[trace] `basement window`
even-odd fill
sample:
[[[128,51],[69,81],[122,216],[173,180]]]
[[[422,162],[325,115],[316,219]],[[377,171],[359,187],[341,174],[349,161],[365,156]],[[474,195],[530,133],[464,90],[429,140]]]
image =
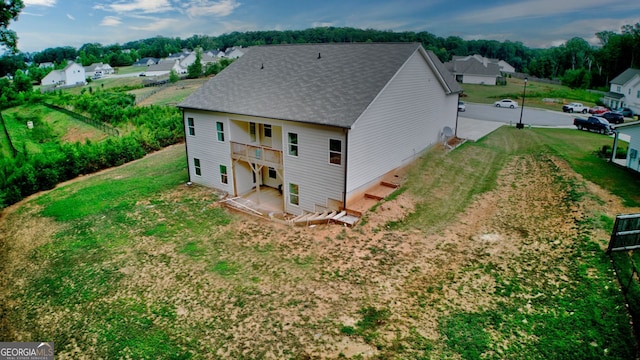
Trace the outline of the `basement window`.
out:
[[[194,158],[194,167],[195,173],[197,176],[201,176],[201,168],[200,159],[196,158]]]
[[[290,204],[295,205],[299,205],[299,187],[297,184],[289,183],[289,200]]]
[[[221,181],[224,184],[228,184],[228,177],[227,170],[227,166],[223,165],[220,165],[219,168],[220,169]]]

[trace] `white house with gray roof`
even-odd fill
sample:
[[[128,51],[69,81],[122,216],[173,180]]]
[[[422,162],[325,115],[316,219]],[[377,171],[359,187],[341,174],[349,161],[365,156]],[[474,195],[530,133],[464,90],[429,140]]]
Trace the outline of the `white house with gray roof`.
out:
[[[466,84],[496,85],[497,79],[501,77],[501,65],[497,59],[490,59],[477,54],[472,56],[453,56],[452,60],[446,63],[445,66],[448,69],[458,82]]]
[[[635,114],[640,113],[640,69],[629,68],[610,81],[610,91],[605,94],[602,101],[609,107],[613,109],[621,107],[627,107],[633,110]]]
[[[416,43],[350,43],[259,46],[246,49],[245,54],[178,105],[182,109],[185,128],[189,181],[222,190],[233,196],[241,196],[263,186],[281,190],[283,212],[298,215],[307,212],[348,209],[350,204],[358,200],[387,173],[411,162],[427,149],[440,141],[444,127],[455,128],[459,93],[463,91],[435,55]]]

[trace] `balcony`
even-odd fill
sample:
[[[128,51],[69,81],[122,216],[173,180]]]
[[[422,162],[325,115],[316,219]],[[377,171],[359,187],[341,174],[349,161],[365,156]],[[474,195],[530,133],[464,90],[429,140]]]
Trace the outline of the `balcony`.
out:
[[[275,168],[282,169],[282,151],[276,150],[271,148],[231,142],[232,152],[232,158],[248,162]]]

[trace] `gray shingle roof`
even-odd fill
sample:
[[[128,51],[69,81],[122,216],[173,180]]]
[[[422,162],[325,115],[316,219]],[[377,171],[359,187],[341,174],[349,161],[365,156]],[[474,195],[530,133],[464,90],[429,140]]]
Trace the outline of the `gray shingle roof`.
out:
[[[635,76],[640,74],[640,69],[637,69],[629,68],[619,75],[612,80],[611,79],[610,83],[623,85],[627,83],[629,81]]]
[[[178,105],[182,108],[197,109],[330,125],[348,128],[352,125],[415,51],[424,51],[418,43],[341,43],[335,44],[275,45],[248,48],[245,54]],[[445,93],[454,93],[462,90],[433,53],[424,52],[440,81]]]

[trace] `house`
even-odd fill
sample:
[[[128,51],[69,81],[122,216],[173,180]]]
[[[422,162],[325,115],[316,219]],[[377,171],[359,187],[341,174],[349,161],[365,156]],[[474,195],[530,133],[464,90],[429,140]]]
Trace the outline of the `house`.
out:
[[[240,47],[230,47],[232,48],[227,48],[224,53],[224,57],[232,59],[236,59],[244,55],[244,54],[247,49]]]
[[[257,46],[248,48],[243,56],[180,103],[185,128],[189,181],[219,189],[233,196],[244,196],[265,187],[278,190],[283,212],[298,215],[308,212],[347,209],[388,173],[414,160],[424,151],[441,140],[443,131],[455,127],[459,94],[462,90],[435,55],[416,43],[342,43]]]
[[[42,86],[56,87],[65,86],[86,85],[86,77],[84,68],[80,64],[73,62],[69,62],[65,68],[61,70],[54,70],[45,76],[41,81]]]
[[[55,67],[55,64],[53,62],[44,62],[42,63],[41,63],[37,66],[41,69],[51,68]]]
[[[446,63],[445,66],[448,69],[458,82],[466,84],[473,84],[496,85],[498,78],[502,77],[501,70],[498,60],[485,58],[479,55],[475,55],[471,56],[453,56],[452,60]]]
[[[154,65],[158,63],[159,59],[155,58],[147,57],[140,59],[133,64],[133,66],[147,66]]]
[[[603,101],[605,105],[612,109],[623,107],[629,107],[635,114],[640,113],[640,69],[629,68],[610,81],[610,90],[603,97]]]
[[[614,142],[611,161],[613,161],[633,170],[640,172],[640,159],[639,155],[640,151],[640,121],[634,121],[636,122],[625,123],[612,126],[615,128]],[[614,153],[616,155],[619,138],[623,134],[629,137],[629,142],[626,159],[621,162],[620,159],[614,159]]]
[[[185,69],[186,69],[195,62],[196,56],[196,52],[194,51],[180,61],[180,66]],[[203,67],[204,68],[207,64],[212,63],[216,61],[216,59],[207,53],[202,53],[201,55],[201,59],[200,61]]]
[[[179,74],[185,74],[187,73],[186,69],[180,66],[179,60],[174,60],[174,62],[160,62],[160,63],[148,66],[144,73],[145,76],[168,76],[172,70]]]
[[[85,72],[86,76],[93,78],[100,78],[104,76],[105,75],[112,74],[114,73],[114,69],[108,64],[98,63],[94,63],[89,66],[84,67]]]
[[[499,60],[498,63],[501,73],[508,74],[513,74],[516,72],[514,67],[505,61],[503,60]]]

